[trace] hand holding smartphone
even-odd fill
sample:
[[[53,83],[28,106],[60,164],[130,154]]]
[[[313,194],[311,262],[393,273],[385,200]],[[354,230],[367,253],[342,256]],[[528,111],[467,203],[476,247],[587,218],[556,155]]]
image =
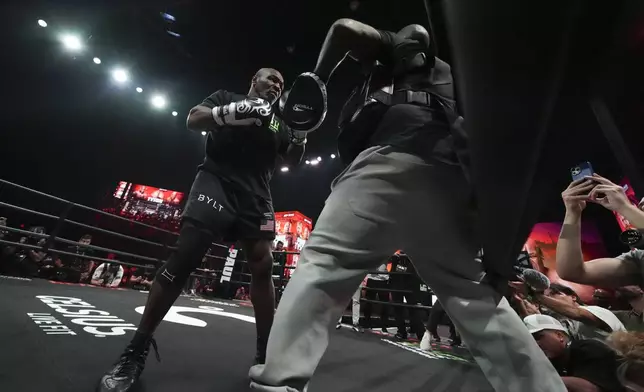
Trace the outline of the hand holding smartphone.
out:
[[[577,181],[586,177],[591,177],[594,173],[593,167],[590,162],[583,162],[571,168],[570,171],[573,181]]]

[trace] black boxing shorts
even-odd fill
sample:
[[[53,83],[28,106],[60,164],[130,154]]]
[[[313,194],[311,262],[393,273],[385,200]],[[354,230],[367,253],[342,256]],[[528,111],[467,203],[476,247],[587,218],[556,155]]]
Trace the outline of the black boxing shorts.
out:
[[[193,183],[183,215],[183,219],[188,219],[200,222],[213,232],[216,238],[220,238],[228,243],[240,240],[253,240],[262,239],[273,240],[275,236],[275,218],[272,203],[250,192],[240,189],[224,179],[204,170],[200,170]]]

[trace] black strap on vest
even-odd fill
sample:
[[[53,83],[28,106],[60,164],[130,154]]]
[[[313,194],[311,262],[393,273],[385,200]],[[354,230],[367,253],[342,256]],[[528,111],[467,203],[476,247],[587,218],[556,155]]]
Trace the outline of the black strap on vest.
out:
[[[437,99],[433,98],[431,93],[425,91],[403,90],[395,91],[392,95],[381,90],[379,90],[370,95],[372,98],[388,106],[391,106],[399,104],[414,104],[422,106],[430,106],[435,101],[440,101]]]

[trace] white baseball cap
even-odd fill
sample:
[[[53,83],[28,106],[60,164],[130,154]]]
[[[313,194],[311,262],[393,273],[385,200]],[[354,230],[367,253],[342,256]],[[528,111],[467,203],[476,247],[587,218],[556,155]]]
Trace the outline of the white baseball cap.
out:
[[[556,330],[561,331],[568,334],[568,330],[556,319],[550,316],[541,314],[537,314],[533,315],[530,315],[524,318],[524,322],[528,329],[531,334],[545,330]]]

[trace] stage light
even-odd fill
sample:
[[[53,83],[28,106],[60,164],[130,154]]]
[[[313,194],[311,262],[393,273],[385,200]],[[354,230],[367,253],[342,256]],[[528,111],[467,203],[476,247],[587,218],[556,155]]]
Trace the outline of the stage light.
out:
[[[322,158],[321,157],[317,157],[317,161],[320,162],[322,161]]]
[[[310,165],[311,162],[308,160],[306,160],[305,163],[306,165]]]
[[[44,27],[43,28],[48,26],[47,22],[41,19],[39,20],[37,21],[39,22],[37,22],[40,27]]]
[[[112,76],[115,81],[122,84],[127,82],[129,79],[129,75],[127,71],[121,68],[117,68],[112,71]]]
[[[336,157],[336,155],[334,154],[332,154],[330,155],[331,159],[335,159]]]
[[[140,87],[137,87],[136,90],[138,93],[142,93],[143,91],[144,90]]]
[[[316,160],[314,160],[310,162],[311,163],[309,164],[314,166],[319,164],[320,162]]]
[[[181,36],[180,34],[170,30],[166,30],[167,33],[172,36],[178,38],[182,37]]]
[[[175,22],[176,20],[176,18],[170,14],[161,12],[160,15],[161,13],[162,18],[166,20],[167,21],[171,22]]]
[[[160,109],[161,109],[165,107],[167,103],[165,97],[164,97],[160,95],[156,95],[151,98],[151,103],[155,108]]]
[[[201,134],[202,136],[206,136],[207,134],[207,132],[206,131],[202,131]]]
[[[94,63],[98,65],[99,64],[101,64],[101,62],[100,58],[96,57],[94,57],[93,60]]]
[[[171,115],[176,117],[178,114],[178,112],[177,111],[173,111],[172,113],[173,114]]]
[[[289,168],[285,166],[280,168],[281,172],[289,172]]]
[[[61,41],[67,50],[72,51],[80,51],[83,47],[83,45],[79,37],[75,35],[69,34],[65,34],[60,37]]]

